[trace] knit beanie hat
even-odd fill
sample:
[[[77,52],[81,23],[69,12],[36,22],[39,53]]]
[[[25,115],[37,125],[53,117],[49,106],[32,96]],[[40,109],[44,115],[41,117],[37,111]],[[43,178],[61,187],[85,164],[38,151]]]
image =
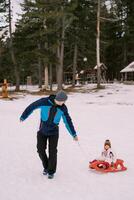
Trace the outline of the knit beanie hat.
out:
[[[104,144],[104,146],[108,145],[111,149],[111,144],[110,140],[106,140]]]
[[[67,96],[65,92],[61,90],[62,91],[57,92],[56,95],[55,99],[58,101],[66,101],[68,97]]]

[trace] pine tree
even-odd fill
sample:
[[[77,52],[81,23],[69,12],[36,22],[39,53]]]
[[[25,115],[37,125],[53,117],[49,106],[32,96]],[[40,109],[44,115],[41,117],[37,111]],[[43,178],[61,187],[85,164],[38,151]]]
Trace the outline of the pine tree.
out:
[[[120,70],[129,63],[134,60],[133,52],[133,48],[134,26],[133,18],[134,16],[133,12],[134,8],[134,4],[133,1],[125,0],[117,1],[119,0],[111,0],[111,6],[110,13],[111,17],[116,19],[118,20],[112,23],[107,21],[107,36],[108,41],[109,41],[106,49],[105,50],[105,58],[108,68],[108,78],[111,79],[120,79]]]
[[[50,10],[50,6],[48,5],[43,1],[33,1],[35,2],[28,1],[24,1],[24,4],[22,5],[24,13],[22,16],[22,18],[18,23],[16,31],[16,36],[17,34],[19,38],[19,34],[23,33],[25,40],[26,41],[30,41],[25,43],[25,49],[27,53],[27,55],[25,54],[26,58],[33,54],[32,66],[33,64],[39,67],[39,71],[40,75],[39,79],[41,79],[42,73],[41,65],[44,65],[44,69],[50,64],[48,63],[55,64],[57,61],[54,49],[56,45],[56,37],[55,35],[56,29],[53,29],[54,20],[55,20],[53,15],[51,15]]]
[[[68,55],[65,58],[65,62],[67,62],[67,68],[71,69],[73,65],[73,87],[75,84],[75,77],[76,71],[85,70],[88,68],[92,68],[95,66],[96,62],[96,11],[96,2],[92,1],[80,0],[81,1],[77,1],[77,5],[73,12],[74,18],[73,22],[67,31],[66,52],[64,53]],[[86,64],[84,61],[85,56],[87,59]]]

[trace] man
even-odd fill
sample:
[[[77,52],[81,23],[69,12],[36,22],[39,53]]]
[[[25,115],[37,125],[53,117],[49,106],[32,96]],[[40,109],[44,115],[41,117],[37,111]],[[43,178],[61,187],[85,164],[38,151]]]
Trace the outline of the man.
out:
[[[41,118],[39,130],[37,134],[37,151],[42,162],[44,168],[43,173],[44,175],[48,175],[48,178],[53,178],[56,171],[57,163],[57,147],[59,135],[59,123],[62,117],[67,129],[74,139],[75,141],[79,141],[70,116],[69,115],[68,110],[65,104],[64,104],[68,97],[64,91],[60,91],[55,95],[51,95],[48,97],[39,99],[28,106],[22,114],[20,118],[20,121],[24,121],[34,110],[40,108],[41,110]],[[49,156],[46,155],[47,141],[49,144],[48,152]]]

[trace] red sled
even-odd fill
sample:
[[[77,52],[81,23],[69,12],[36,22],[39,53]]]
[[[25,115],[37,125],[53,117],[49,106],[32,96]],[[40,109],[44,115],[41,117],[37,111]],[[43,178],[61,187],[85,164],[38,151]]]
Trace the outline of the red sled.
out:
[[[111,165],[108,164],[110,163],[103,161],[95,160],[89,163],[89,168],[93,170],[96,170],[97,171],[106,173],[111,172],[118,172],[127,170],[128,169],[124,166],[123,162],[124,164],[124,161],[120,159],[117,159],[115,163],[111,166]]]

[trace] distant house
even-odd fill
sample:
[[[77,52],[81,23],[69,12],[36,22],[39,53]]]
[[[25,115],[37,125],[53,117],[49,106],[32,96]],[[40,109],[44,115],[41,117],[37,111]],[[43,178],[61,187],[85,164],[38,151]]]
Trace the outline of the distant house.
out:
[[[122,79],[121,77],[122,82],[123,81],[134,81],[134,62],[131,63],[126,67],[120,71]]]
[[[91,68],[92,67],[87,67],[87,68],[80,71],[77,71],[76,76],[76,83],[85,84],[86,82],[89,83],[96,83],[97,81],[97,64],[95,67]],[[100,67],[99,65],[101,72],[101,82],[104,83],[106,82],[106,72],[107,68],[105,64],[104,63],[100,63]],[[71,84],[72,82],[73,72],[69,71],[65,71],[67,72],[64,72],[64,81],[67,85],[68,83]]]

